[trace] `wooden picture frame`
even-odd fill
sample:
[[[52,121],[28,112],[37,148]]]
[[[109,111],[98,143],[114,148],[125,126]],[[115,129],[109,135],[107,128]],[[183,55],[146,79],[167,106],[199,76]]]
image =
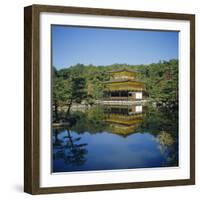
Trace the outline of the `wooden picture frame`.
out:
[[[70,7],[41,5],[34,5],[25,7],[24,12],[24,191],[31,194],[38,194],[57,193],[72,192],[95,191],[101,190],[124,189],[137,188],[158,187],[165,186],[188,185],[195,184],[195,16],[191,14],[165,13],[157,12],[137,11],[91,8]],[[40,139],[40,127],[41,123],[40,118],[40,111],[41,107],[40,102],[40,61],[41,57],[40,52],[40,30],[41,26],[40,21],[40,14],[43,13],[75,14],[97,16],[114,16],[132,18],[172,20],[187,21],[190,25],[190,84],[190,133],[188,133],[190,137],[190,153],[189,151],[190,159],[190,173],[188,178],[168,180],[133,182],[114,183],[68,186],[44,187],[40,187],[40,150],[41,146]]]

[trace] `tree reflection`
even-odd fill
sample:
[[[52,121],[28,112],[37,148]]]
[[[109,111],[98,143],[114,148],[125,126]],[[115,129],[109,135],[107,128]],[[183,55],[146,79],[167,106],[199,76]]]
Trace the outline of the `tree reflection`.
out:
[[[159,150],[160,150],[161,154],[163,154],[166,159],[166,163],[162,164],[165,166],[177,166],[178,164],[178,113],[176,110],[172,110],[160,107],[160,108],[156,107],[148,106],[148,108],[143,122],[138,129],[139,132],[143,133],[147,132],[154,136],[156,141],[157,141]]]
[[[178,165],[178,147],[176,139],[174,138],[173,137],[171,134],[164,131],[162,131],[156,136],[156,140],[158,143],[158,147],[161,153],[162,154],[163,154],[166,159],[166,161],[165,165],[176,166]]]
[[[67,135],[66,135],[60,139],[59,140],[58,135],[59,133],[57,129],[55,129],[55,137],[53,143],[53,159],[55,160],[59,159],[63,159],[66,164],[69,164],[74,166],[78,166],[83,165],[86,161],[85,155],[86,155],[88,151],[87,150],[85,147],[87,146],[87,143],[80,143],[81,139],[81,137],[79,137],[73,138],[73,137],[68,127],[66,130]]]
[[[107,125],[104,120],[104,113],[102,108],[100,107],[92,107],[84,112],[76,111],[71,115],[77,119],[77,123],[73,125],[70,129],[78,134],[82,134],[86,132],[90,133],[91,134],[96,134],[105,131]]]

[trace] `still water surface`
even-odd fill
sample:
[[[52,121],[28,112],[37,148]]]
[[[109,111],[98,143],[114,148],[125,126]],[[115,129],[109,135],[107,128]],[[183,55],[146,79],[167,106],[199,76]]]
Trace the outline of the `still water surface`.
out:
[[[138,168],[167,167],[174,166],[178,166],[178,116],[176,111],[171,111],[167,109],[155,108],[148,106],[136,105],[134,106],[96,106],[88,109],[80,110],[75,110],[71,113],[69,125],[64,127],[53,127],[52,140],[52,164],[52,172],[90,171],[95,170],[131,169]]]

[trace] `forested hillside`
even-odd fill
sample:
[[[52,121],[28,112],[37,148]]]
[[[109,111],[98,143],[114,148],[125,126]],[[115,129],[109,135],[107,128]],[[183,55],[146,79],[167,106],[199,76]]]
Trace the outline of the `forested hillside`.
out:
[[[145,94],[146,98],[161,105],[168,106],[174,109],[178,107],[178,60],[173,60],[167,61],[161,61],[158,63],[153,63],[149,65],[138,65],[116,64],[111,65],[107,66],[99,66],[78,64],[74,66],[68,67],[58,70],[54,66],[52,71],[53,85],[53,102],[56,111],[59,106],[67,105],[69,107],[68,112],[70,111],[70,108],[73,103],[80,103],[84,101],[87,104],[93,104],[97,100],[102,98],[103,92],[103,82],[109,80],[109,75],[108,71],[126,68],[127,69],[136,70],[138,73],[138,80],[144,81],[146,89]]]

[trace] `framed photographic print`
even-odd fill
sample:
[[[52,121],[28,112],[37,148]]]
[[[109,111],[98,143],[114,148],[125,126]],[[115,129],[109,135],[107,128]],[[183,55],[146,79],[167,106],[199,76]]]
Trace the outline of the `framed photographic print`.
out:
[[[195,16],[191,14],[185,14],[106,9],[37,5],[33,5],[25,8],[24,23],[24,70],[25,79],[24,90],[25,94],[24,105],[24,191],[33,194],[72,192],[118,189],[183,185],[190,185],[195,183]]]

